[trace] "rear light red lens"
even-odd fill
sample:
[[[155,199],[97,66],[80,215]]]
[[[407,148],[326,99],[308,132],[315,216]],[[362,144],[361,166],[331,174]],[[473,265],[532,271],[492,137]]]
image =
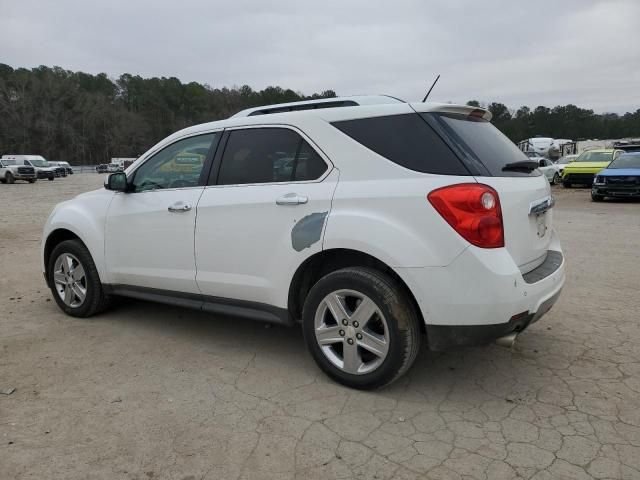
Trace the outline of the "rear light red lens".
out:
[[[452,227],[459,234],[473,245],[484,248],[497,248],[504,247],[504,231],[499,196],[493,188],[482,184],[457,184],[435,190],[428,194],[427,198],[436,210]]]

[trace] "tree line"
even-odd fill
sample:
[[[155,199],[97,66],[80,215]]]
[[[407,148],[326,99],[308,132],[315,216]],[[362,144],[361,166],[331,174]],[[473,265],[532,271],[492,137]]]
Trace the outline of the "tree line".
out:
[[[183,83],[178,78],[145,78],[124,73],[114,80],[103,73],[95,75],[70,71],[58,67],[16,68],[0,63],[0,153],[40,154],[51,160],[65,160],[75,165],[106,163],[112,157],[135,157],[166,136],[186,126],[226,118],[240,110],[255,106],[337,96],[332,89],[309,95],[276,86],[257,91],[247,85],[230,88],[215,88],[195,82]],[[527,107],[512,111],[499,102],[483,105],[492,112],[495,125],[514,141],[538,135],[560,138],[615,138],[640,135],[640,110],[622,115],[600,114],[571,105],[550,108],[539,106],[532,110]],[[470,100],[469,105],[480,106],[480,102]]]
[[[575,140],[598,139],[614,139],[631,137],[640,138],[640,109],[620,115],[613,113],[596,114],[593,110],[581,108],[571,104],[551,108],[543,106],[538,106],[532,110],[525,105],[513,111],[501,103],[482,104],[476,100],[471,100],[466,105],[478,106],[488,109],[492,114],[492,122],[506,135],[514,142],[537,136]]]

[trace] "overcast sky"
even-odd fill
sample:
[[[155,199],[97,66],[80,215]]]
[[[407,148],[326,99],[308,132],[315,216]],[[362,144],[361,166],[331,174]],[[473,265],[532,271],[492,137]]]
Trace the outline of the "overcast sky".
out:
[[[16,67],[54,66],[94,73],[104,72],[113,78],[125,72],[147,76],[174,76],[185,82],[196,81],[216,87],[248,84],[257,90],[275,84],[307,94],[333,88],[340,95],[386,93],[408,100],[420,100],[437,73],[443,74],[430,99],[438,101],[465,102],[470,99],[502,102],[511,107],[573,103],[599,111],[625,112],[640,108],[640,0],[547,0],[527,1],[499,0],[397,0],[389,1],[355,0],[278,1],[260,0],[187,0],[168,2],[145,0],[71,1],[0,0],[0,62]]]

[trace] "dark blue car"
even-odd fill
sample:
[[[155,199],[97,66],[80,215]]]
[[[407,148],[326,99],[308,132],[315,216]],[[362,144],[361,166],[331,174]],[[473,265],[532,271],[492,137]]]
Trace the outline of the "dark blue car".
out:
[[[610,163],[608,167],[597,173],[593,182],[591,195],[593,201],[600,201],[607,197],[633,197],[640,198],[640,152],[629,152],[621,155],[615,160]]]

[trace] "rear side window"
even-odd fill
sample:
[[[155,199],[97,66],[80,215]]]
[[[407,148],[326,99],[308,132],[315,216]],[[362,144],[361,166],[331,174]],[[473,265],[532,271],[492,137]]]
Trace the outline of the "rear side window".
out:
[[[322,176],[327,169],[327,165],[312,147],[298,134],[290,129],[282,128],[253,128],[255,129],[235,130],[231,131],[223,154],[217,183],[221,185],[234,185],[315,180]]]
[[[469,171],[446,144],[418,114],[404,114],[335,122],[331,124],[356,141],[373,151],[393,162],[404,167],[418,172],[448,175],[469,175]]]
[[[530,171],[522,170],[504,169],[506,165],[529,160],[527,156],[510,140],[488,121],[480,117],[456,114],[434,113],[425,113],[421,115],[445,140],[476,176],[538,176],[542,173],[536,169]]]

